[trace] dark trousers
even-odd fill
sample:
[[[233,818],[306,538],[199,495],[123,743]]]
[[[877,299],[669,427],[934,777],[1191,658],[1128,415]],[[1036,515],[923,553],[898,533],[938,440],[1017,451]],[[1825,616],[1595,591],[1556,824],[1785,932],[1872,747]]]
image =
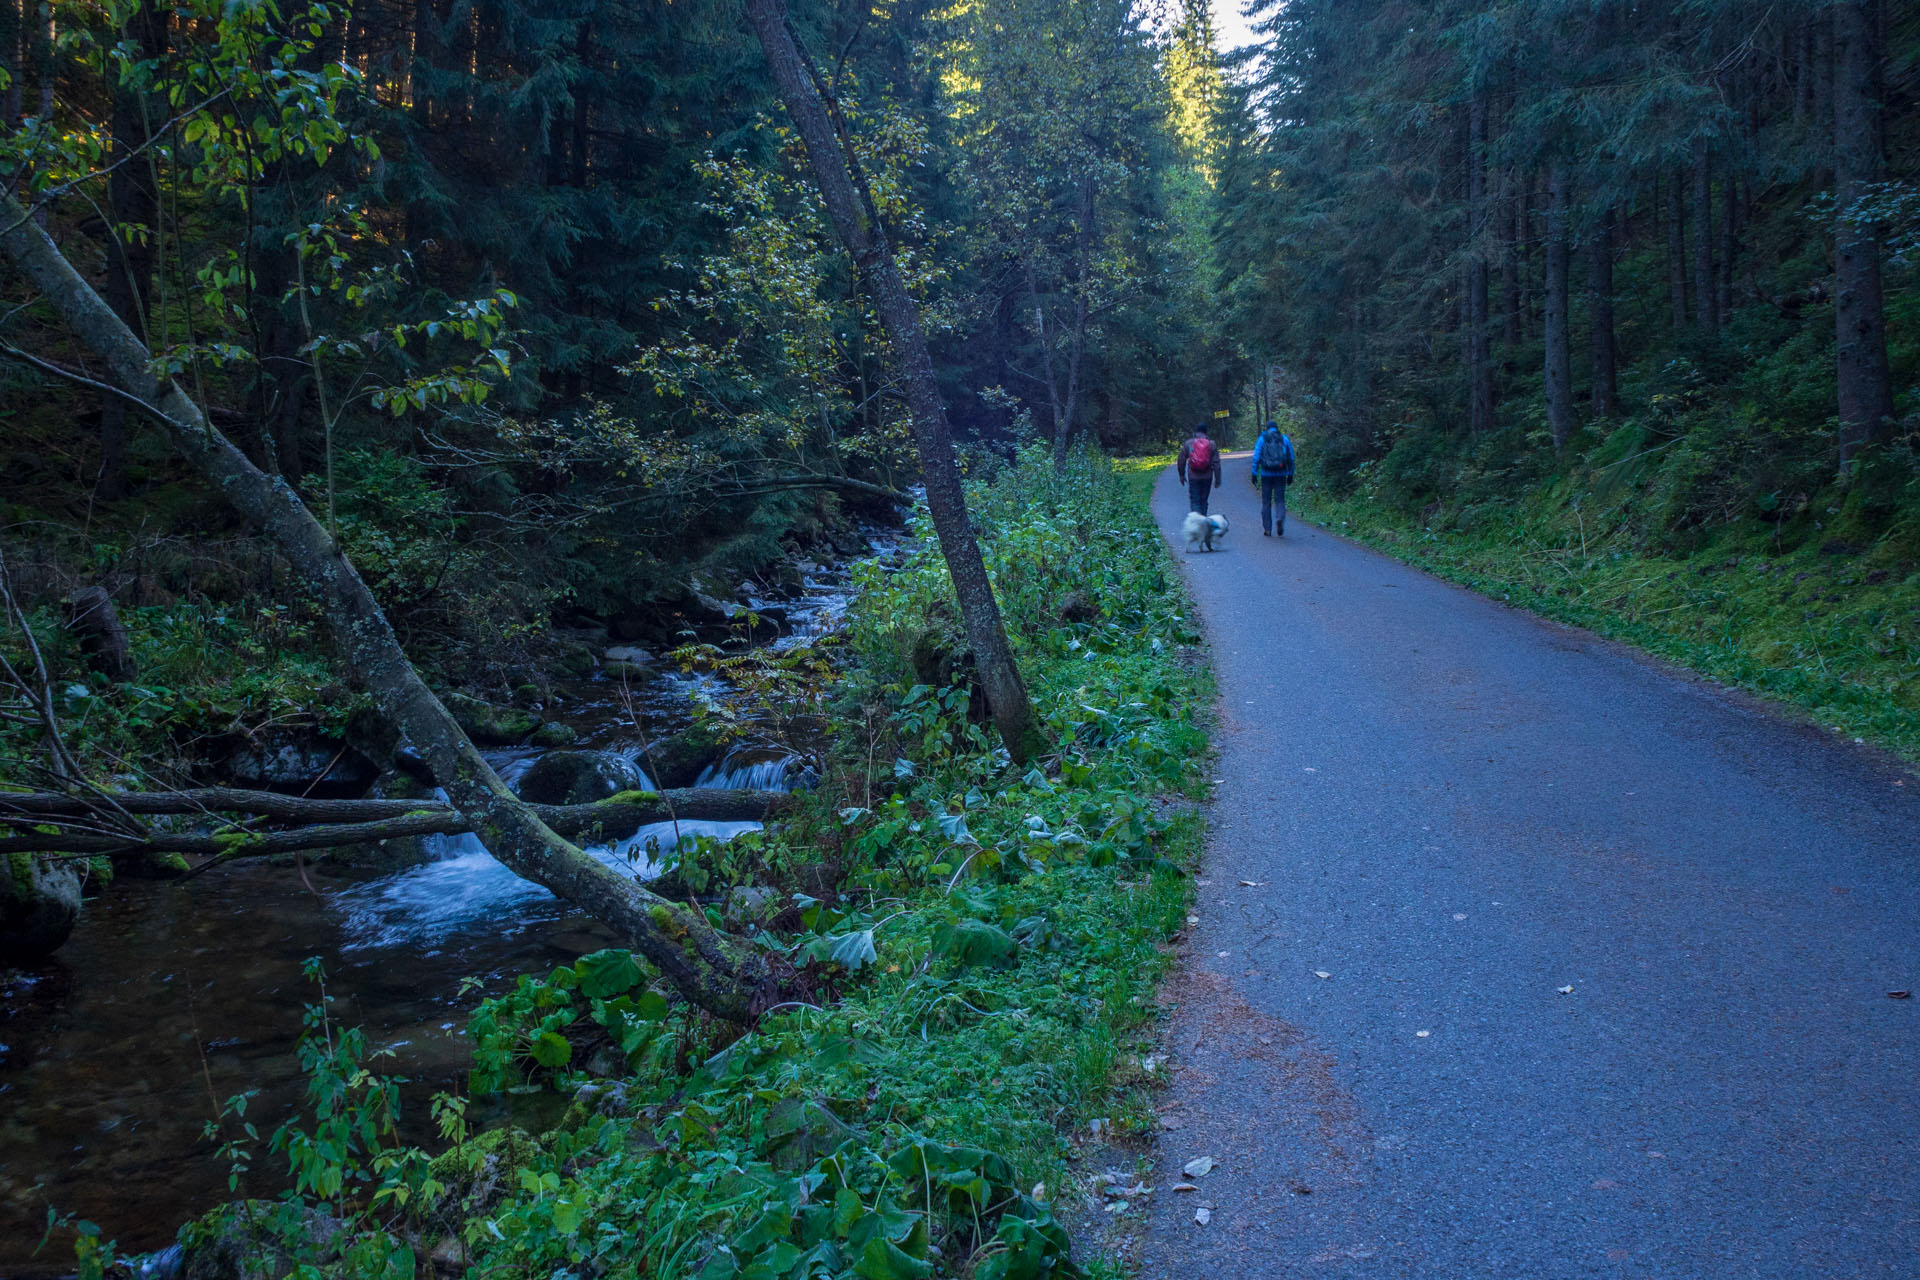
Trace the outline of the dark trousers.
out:
[[[1203,515],[1208,514],[1208,506],[1211,491],[1214,485],[1214,479],[1211,474],[1204,476],[1191,476],[1188,483],[1190,500],[1190,510]]]
[[[1262,501],[1261,512],[1263,531],[1270,532],[1275,526],[1276,515],[1279,528],[1283,534],[1286,515],[1286,490],[1289,480],[1285,478],[1262,476],[1260,480],[1261,497]]]

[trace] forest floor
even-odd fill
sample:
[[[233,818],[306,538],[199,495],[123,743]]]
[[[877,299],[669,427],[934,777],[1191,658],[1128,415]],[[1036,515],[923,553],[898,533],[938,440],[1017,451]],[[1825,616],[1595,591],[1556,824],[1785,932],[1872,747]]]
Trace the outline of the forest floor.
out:
[[[1236,524],[1223,552],[1180,558],[1211,644],[1220,697],[1216,802],[1194,918],[1172,986],[1172,1085],[1161,1100],[1157,1185],[1141,1275],[1910,1276],[1920,1259],[1920,1151],[1911,1140],[1920,1091],[1909,1065],[1920,1046],[1920,1003],[1900,996],[1920,980],[1920,783],[1899,763],[1628,650],[1454,587],[1295,520],[1282,540],[1262,539],[1251,490],[1231,482],[1214,499]],[[1153,505],[1170,538],[1185,512],[1184,492],[1165,475]]]

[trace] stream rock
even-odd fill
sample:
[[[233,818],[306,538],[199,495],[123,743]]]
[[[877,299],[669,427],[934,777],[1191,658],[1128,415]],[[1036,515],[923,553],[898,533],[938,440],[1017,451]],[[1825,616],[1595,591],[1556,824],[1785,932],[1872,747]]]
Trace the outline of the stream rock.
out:
[[[220,1206],[181,1229],[182,1280],[276,1280],[304,1263],[324,1265],[335,1258],[341,1222],[319,1209],[265,1200],[247,1200]]]
[[[63,945],[72,932],[80,911],[84,862],[77,860],[54,861],[26,853],[13,853],[0,860],[0,961],[19,963],[42,960]]]
[[[234,786],[328,799],[355,799],[365,796],[380,772],[366,756],[345,742],[306,729],[265,729],[249,736],[212,771]]]
[[[520,781],[517,794],[529,803],[563,805],[594,803],[622,791],[647,789],[648,781],[639,765],[622,756],[598,752],[561,750],[548,753],[535,762]]]
[[[717,734],[699,724],[694,725],[651,743],[646,754],[647,763],[651,766],[657,785],[663,788],[678,788],[693,785],[704,767],[724,754],[725,744]]]
[[[464,694],[455,692],[443,695],[442,701],[466,734],[478,744],[500,746],[515,745],[527,739],[540,726],[540,720],[531,713],[512,707],[495,704]]]

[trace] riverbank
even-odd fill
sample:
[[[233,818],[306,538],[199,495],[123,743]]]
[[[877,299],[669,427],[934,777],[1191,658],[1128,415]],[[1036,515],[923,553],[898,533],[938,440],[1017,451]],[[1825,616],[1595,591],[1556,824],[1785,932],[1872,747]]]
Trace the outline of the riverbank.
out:
[[[346,1229],[312,1257],[338,1271],[348,1236],[370,1257],[381,1240],[481,1274],[537,1274],[564,1267],[609,1274],[787,1275],[809,1256],[866,1275],[1064,1275],[1065,1217],[1095,1184],[1077,1156],[1087,1139],[1152,1130],[1154,990],[1190,895],[1186,866],[1197,852],[1209,686],[1165,548],[1149,522],[1138,480],[1090,463],[1057,481],[1035,457],[976,494],[976,514],[1011,632],[1056,753],[1041,768],[1015,769],[975,721],[943,564],[923,542],[897,571],[864,567],[839,654],[834,743],[819,784],[778,828],[722,846],[703,843],[673,867],[738,928],[814,968],[814,999],[773,1011],[746,1035],[661,1001],[622,952],[600,952],[521,982],[473,1016],[474,1092],[450,1091],[437,1110],[450,1116],[495,1089],[568,1109],[561,1123],[476,1135],[452,1122],[457,1143],[427,1167],[396,1134],[338,1161],[345,1185],[360,1171],[405,1193],[348,1206]],[[302,1253],[311,1238],[290,1230],[278,1242]]]

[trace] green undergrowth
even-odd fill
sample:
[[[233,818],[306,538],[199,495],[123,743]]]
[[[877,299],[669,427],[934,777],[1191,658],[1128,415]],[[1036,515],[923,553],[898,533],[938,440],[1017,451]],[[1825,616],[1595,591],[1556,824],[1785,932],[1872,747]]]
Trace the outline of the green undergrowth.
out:
[[[1850,492],[1835,487],[1800,499],[1798,511],[1771,520],[1739,515],[1682,529],[1649,528],[1642,508],[1685,480],[1666,471],[1699,469],[1684,457],[1621,483],[1618,472],[1635,463],[1631,428],[1622,428],[1562,472],[1510,490],[1506,497],[1435,502],[1416,515],[1394,500],[1389,486],[1363,478],[1342,497],[1315,476],[1302,486],[1300,511],[1332,530],[1472,589],[1637,647],[1713,678],[1799,708],[1826,727],[1920,758],[1920,552],[1908,523],[1863,517],[1858,509],[1875,500],[1871,473]]]
[[[406,1275],[429,1251],[477,1276],[769,1278],[970,1276],[982,1279],[1084,1275],[1108,1264],[1075,1257],[1054,1206],[1074,1191],[1073,1134],[1094,1117],[1144,1136],[1153,1129],[1144,1056],[1155,1034],[1155,991],[1189,898],[1207,743],[1199,716],[1211,693],[1165,547],[1149,520],[1138,476],[1089,458],[1059,478],[1037,453],[971,495],[990,568],[1051,747],[1046,758],[1015,765],[977,714],[945,570],[928,529],[903,569],[867,569],[836,662],[837,741],[820,784],[780,826],[710,859],[711,917],[753,937],[805,975],[800,991],[743,1033],[691,1011],[632,954],[606,950],[519,983],[475,1010],[473,1092],[550,1093],[568,1114],[548,1132],[470,1135],[464,1098],[435,1102],[450,1148],[429,1163],[390,1151],[371,1123],[330,1148],[342,1169],[314,1171],[316,1141],[275,1140],[304,1159],[302,1209],[332,1209],[350,1228],[318,1246],[311,1212],[279,1212],[276,1247],[327,1274]],[[322,1108],[339,1127],[341,1085]],[[355,1078],[335,1063],[326,1080]]]

